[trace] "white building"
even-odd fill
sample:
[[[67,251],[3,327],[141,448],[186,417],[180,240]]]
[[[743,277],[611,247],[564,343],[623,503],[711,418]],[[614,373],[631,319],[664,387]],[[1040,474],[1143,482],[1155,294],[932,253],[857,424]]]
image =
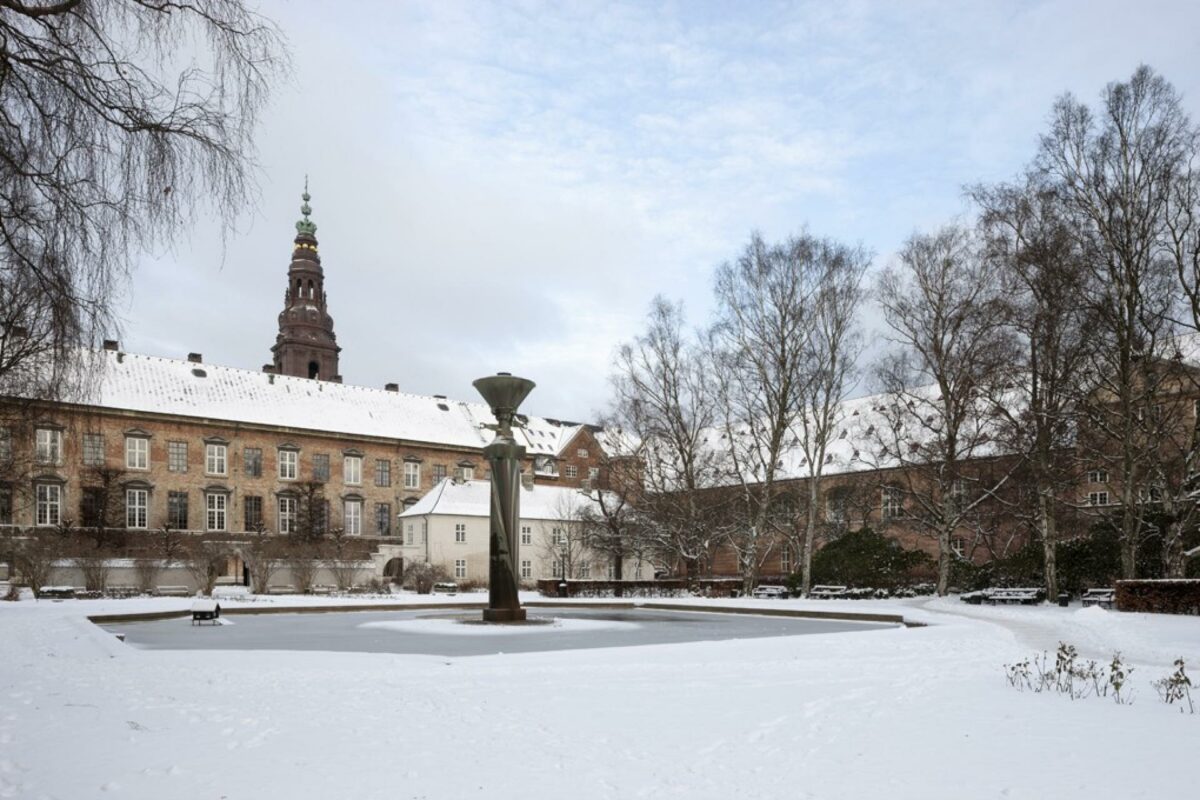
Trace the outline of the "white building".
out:
[[[417,503],[399,515],[402,544],[398,549],[405,563],[426,562],[442,567],[458,582],[487,582],[489,561],[490,482],[485,480],[458,481],[448,478],[440,482]],[[517,558],[522,584],[550,578],[611,579],[613,572],[609,557],[591,550],[586,546],[580,519],[582,511],[596,502],[578,489],[525,483],[520,493],[520,533]],[[651,579],[654,571],[650,562],[627,557],[622,567],[624,579]]]

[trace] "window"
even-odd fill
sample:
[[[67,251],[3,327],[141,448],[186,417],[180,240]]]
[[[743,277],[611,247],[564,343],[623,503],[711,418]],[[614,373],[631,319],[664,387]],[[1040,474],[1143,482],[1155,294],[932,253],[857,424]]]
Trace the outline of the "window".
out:
[[[391,503],[375,503],[376,534],[380,536],[391,536]]]
[[[532,566],[530,560],[521,560],[520,575],[523,578],[527,579],[532,577]]]
[[[313,457],[313,479],[317,481],[327,482],[330,478],[330,458],[328,454],[315,454]]]
[[[148,489],[126,489],[126,527],[132,529],[147,529],[148,495]]]
[[[211,492],[206,495],[207,531],[227,531],[227,510],[228,496],[223,493]]]
[[[39,464],[57,465],[61,463],[62,447],[62,430],[47,428],[37,428],[36,433],[36,459]]]
[[[881,515],[884,520],[895,518],[903,515],[903,501],[902,492],[899,487],[890,487],[883,487],[882,493],[881,506]]]
[[[588,467],[588,479],[595,480],[599,478],[600,471],[598,467]]]
[[[279,533],[284,534],[290,534],[295,532],[296,525],[297,502],[296,498],[287,496],[282,496],[278,498],[278,521]]]
[[[80,509],[81,525],[86,528],[96,528],[104,524],[104,510],[106,493],[103,488],[93,487],[83,487],[81,494]]]
[[[565,465],[564,470],[564,474],[566,478],[577,478],[578,474],[578,468],[574,465]]]
[[[223,444],[218,444],[210,443],[206,445],[205,469],[206,474],[223,476],[227,474],[227,446]]]
[[[359,456],[345,456],[343,475],[345,484],[350,485],[360,485],[362,481],[362,458]]]
[[[445,479],[447,474],[447,469],[445,465],[441,464],[436,464],[432,466],[432,476],[434,483],[439,482]]]
[[[358,500],[346,500],[344,503],[344,520],[345,534],[355,536],[361,535],[362,531],[362,502]]]
[[[125,441],[126,463],[126,469],[145,470],[149,468],[149,439],[139,436],[128,436]]]
[[[1101,484],[1108,483],[1109,477],[1107,470],[1103,469],[1095,469],[1089,471],[1087,474],[1087,482],[1093,484]]]
[[[532,545],[532,532],[530,526],[521,526],[520,543],[522,545]]]
[[[455,562],[454,577],[457,579],[465,579],[467,576],[467,563],[465,559],[457,559]]]
[[[552,577],[557,578],[563,577],[563,562],[557,558],[552,561]]]
[[[465,523],[455,523],[455,543],[466,543],[466,532]]]
[[[186,442],[176,441],[168,441],[167,445],[168,465],[168,472],[186,473],[188,468],[188,446]]]
[[[378,487],[391,487],[391,481],[390,468],[391,462],[385,459],[377,459],[375,463],[375,474],[374,472],[375,484]]]
[[[957,557],[962,558],[965,556],[965,541],[960,537],[954,537],[951,542],[951,550]]]
[[[789,573],[792,568],[791,548],[785,544],[780,551],[780,571],[783,573]]]
[[[0,463],[6,463],[12,461],[12,434],[10,428],[4,427],[0,429]]]
[[[278,477],[282,480],[295,480],[297,477],[298,465],[298,452],[294,450],[286,450],[280,449],[278,452]]]
[[[60,524],[61,518],[62,487],[56,484],[47,484],[43,483],[36,485],[35,497],[36,501],[36,514],[35,521],[37,526],[55,526]]]
[[[243,518],[244,528],[247,530],[255,530],[264,524],[263,514],[262,496],[245,496],[243,499],[244,513]]]
[[[590,577],[590,564],[585,561],[578,566],[577,573],[577,577],[585,579]]]
[[[243,449],[244,474],[248,477],[262,477],[262,448],[257,448],[247,447]]]
[[[172,529],[189,530],[188,492],[176,491],[169,491],[167,500],[168,502],[167,517],[168,524]]]
[[[1092,492],[1088,494],[1088,505],[1093,506],[1105,506],[1109,505],[1109,492],[1105,491],[1099,491],[1097,492]]]
[[[13,524],[13,498],[11,485],[7,484],[0,484],[0,525],[9,525]]]
[[[1157,503],[1162,502],[1162,489],[1158,486],[1151,486],[1149,487],[1139,487],[1138,492],[1138,496],[1139,502],[1146,503],[1146,502]]]
[[[577,449],[577,457],[581,459],[589,459],[589,451],[586,449]]]
[[[465,466],[461,468],[462,479],[465,481],[470,481],[474,479],[474,468],[470,466]]]
[[[412,523],[408,523],[405,527],[405,537],[404,541],[405,545],[414,545],[414,527]]]
[[[105,459],[104,438],[102,434],[92,433],[85,433],[83,437],[82,445],[82,460],[85,465],[94,466],[100,466],[104,464]]]
[[[408,461],[404,463],[404,489],[411,490],[419,489],[420,485],[420,463]]]
[[[562,545],[566,543],[566,537],[562,528],[554,527],[556,528],[552,528],[552,544],[557,545]]]
[[[845,491],[833,490],[826,496],[825,509],[825,518],[827,522],[834,523],[845,523],[848,519],[847,509],[848,501],[847,494]]]

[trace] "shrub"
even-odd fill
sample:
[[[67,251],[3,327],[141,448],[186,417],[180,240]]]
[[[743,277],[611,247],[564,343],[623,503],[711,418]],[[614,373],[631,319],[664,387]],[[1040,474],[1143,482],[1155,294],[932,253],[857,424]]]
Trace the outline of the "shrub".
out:
[[[893,590],[912,582],[932,565],[932,560],[923,552],[903,548],[899,543],[868,528],[847,533],[827,544],[814,554],[812,565],[812,584],[832,584]],[[788,581],[793,592],[799,587],[799,576],[794,575]]]
[[[440,566],[431,564],[427,562],[412,562],[405,567],[403,578],[403,586],[420,594],[429,594],[434,584],[448,580],[448,574],[445,569]]]
[[[1119,610],[1156,613],[1200,615],[1200,580],[1179,579],[1177,580],[1141,580],[1116,582],[1116,605]]]

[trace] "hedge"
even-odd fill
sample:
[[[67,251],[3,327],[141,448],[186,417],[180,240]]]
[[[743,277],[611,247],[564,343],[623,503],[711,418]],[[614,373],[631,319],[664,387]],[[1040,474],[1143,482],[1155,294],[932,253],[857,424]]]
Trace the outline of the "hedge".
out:
[[[542,579],[537,582],[539,593],[547,597],[675,597],[694,593],[706,596],[728,597],[741,590],[743,584],[740,578],[724,579],[706,579],[690,581],[683,579],[631,580],[580,580]]]
[[[1166,580],[1124,580],[1116,582],[1116,607],[1122,611],[1200,615],[1200,579],[1168,579]]]

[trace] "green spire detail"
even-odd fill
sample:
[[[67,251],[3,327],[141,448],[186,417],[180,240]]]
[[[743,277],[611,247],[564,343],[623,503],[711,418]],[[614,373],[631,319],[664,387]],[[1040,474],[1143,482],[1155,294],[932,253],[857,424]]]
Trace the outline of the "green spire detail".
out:
[[[306,175],[305,184],[305,189],[302,195],[303,202],[300,208],[303,218],[297,222],[295,226],[298,233],[302,234],[315,235],[317,227],[315,223],[310,220],[309,216],[312,210],[308,202],[311,198],[308,189],[308,180]]]

